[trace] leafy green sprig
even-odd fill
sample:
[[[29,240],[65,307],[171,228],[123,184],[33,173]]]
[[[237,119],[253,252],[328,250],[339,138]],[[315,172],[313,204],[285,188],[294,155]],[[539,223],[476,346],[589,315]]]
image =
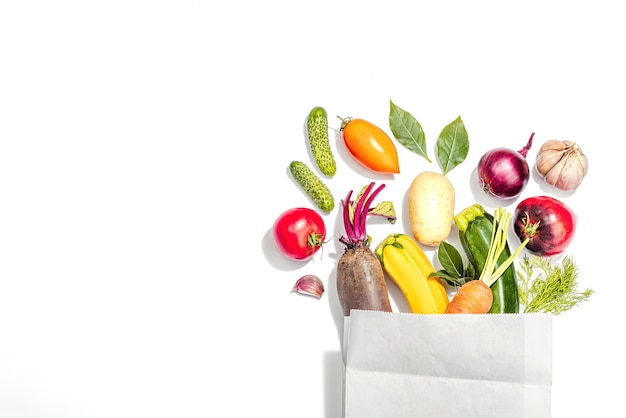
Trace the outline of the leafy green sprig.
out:
[[[577,290],[578,284],[579,270],[571,255],[565,256],[559,265],[551,259],[544,257],[526,255],[520,263],[520,268],[517,272],[520,303],[524,308],[523,313],[535,313],[540,312],[558,314],[565,312],[589,299],[595,290],[589,289],[581,292]]]
[[[465,263],[458,249],[451,244],[443,240],[439,245],[437,251],[437,258],[443,269],[430,273],[429,277],[437,277],[444,280],[450,285],[454,287],[459,287],[471,280],[478,279],[480,272],[476,272],[472,264],[470,263]]]

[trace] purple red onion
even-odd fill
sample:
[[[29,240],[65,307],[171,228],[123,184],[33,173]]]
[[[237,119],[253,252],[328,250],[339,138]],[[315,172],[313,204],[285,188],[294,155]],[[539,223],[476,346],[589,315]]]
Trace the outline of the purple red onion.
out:
[[[533,131],[527,143],[521,150],[515,151],[511,149],[502,147],[493,149],[484,154],[479,161],[477,171],[479,184],[483,191],[488,194],[499,199],[511,199],[520,195],[528,183],[530,176],[530,170],[526,158],[527,154],[531,147],[534,135]]]

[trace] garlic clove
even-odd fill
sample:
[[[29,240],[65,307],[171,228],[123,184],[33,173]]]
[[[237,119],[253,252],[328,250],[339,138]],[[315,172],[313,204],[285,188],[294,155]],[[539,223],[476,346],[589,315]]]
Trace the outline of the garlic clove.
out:
[[[312,275],[305,275],[298,279],[292,289],[292,292],[312,296],[320,300],[325,290],[323,284],[319,277]]]

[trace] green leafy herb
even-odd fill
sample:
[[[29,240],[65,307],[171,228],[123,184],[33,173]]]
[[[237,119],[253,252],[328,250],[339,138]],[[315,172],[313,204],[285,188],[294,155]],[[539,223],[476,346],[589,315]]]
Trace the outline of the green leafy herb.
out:
[[[441,166],[444,175],[464,161],[468,154],[469,148],[469,138],[463,122],[460,116],[445,127],[440,134],[436,144],[437,150],[437,158]]]
[[[589,300],[594,291],[590,288],[580,293],[577,289],[577,279],[579,275],[579,271],[571,256],[566,256],[560,264],[556,264],[549,258],[537,256],[525,256],[517,273],[520,302],[524,307],[524,313],[531,313],[540,312],[558,314],[565,312],[585,301]]]
[[[466,283],[466,282],[475,278],[475,272],[471,263],[467,263],[467,266],[464,265],[463,259],[459,251],[451,244],[443,240],[438,247],[437,254],[438,260],[442,267],[442,269],[431,273],[428,277],[437,277],[445,280],[450,286],[461,286]]]
[[[439,244],[438,250],[438,259],[442,266],[444,270],[450,273],[462,276],[464,272],[463,260],[460,253],[453,245],[444,241]]]
[[[397,106],[390,99],[390,111],[389,118],[390,128],[397,141],[411,151],[424,157],[429,162],[431,162],[426,149],[426,144],[425,135],[421,125],[410,113]]]

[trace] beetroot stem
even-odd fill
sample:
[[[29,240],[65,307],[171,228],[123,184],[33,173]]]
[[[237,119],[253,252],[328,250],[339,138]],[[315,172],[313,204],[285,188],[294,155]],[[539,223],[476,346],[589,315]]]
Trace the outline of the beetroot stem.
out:
[[[354,218],[351,223],[350,216],[350,205],[355,202],[350,201],[353,191],[349,192],[346,198],[342,203],[343,207],[343,216],[344,226],[347,237],[340,237],[339,241],[348,246],[354,246],[367,240],[366,227],[366,222],[372,202],[385,186],[383,183],[376,190],[372,191],[375,183],[372,181],[357,200],[354,212]]]
[[[376,197],[385,186],[386,185],[382,184],[369,195],[367,200],[362,210],[363,211],[361,229],[361,239],[364,240],[367,238],[366,227],[366,219],[370,209],[372,203]],[[372,182],[368,190],[368,195],[371,189],[375,185]]]
[[[365,237],[366,220],[370,197],[369,195],[374,185],[373,181],[368,186],[358,200],[355,210],[354,219],[354,228],[355,238],[354,236],[356,242],[362,241]]]
[[[352,196],[352,191],[350,191],[347,196],[344,202],[342,202],[343,206],[343,217],[344,225],[348,239],[340,239],[341,242],[345,244],[352,241],[354,237],[354,232],[350,218],[350,213],[349,209],[351,194]]]

